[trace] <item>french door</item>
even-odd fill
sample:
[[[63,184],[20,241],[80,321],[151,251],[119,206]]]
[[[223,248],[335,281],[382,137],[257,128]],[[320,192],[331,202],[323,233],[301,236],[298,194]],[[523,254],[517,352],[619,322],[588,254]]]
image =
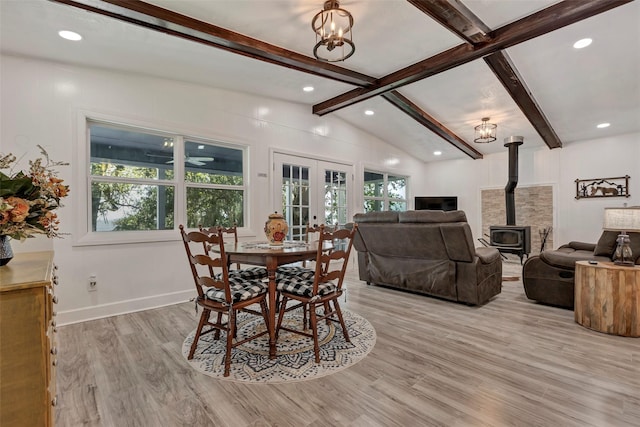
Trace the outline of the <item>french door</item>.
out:
[[[289,233],[286,239],[297,240],[305,240],[306,224],[343,225],[350,221],[350,203],[352,192],[353,167],[349,165],[324,161],[278,153],[274,153],[274,198],[273,205],[276,211],[282,212],[289,226]]]

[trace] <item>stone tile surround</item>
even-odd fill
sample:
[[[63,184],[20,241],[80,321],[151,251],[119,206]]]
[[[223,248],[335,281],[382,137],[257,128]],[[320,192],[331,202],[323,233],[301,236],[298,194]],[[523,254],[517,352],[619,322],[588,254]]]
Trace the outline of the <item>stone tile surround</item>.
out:
[[[541,241],[539,231],[547,227],[553,227],[553,186],[530,186],[516,187],[515,192],[516,218],[516,226],[531,226],[531,256],[539,254]],[[506,214],[505,193],[503,188],[481,190],[482,234],[488,241],[489,229],[490,225],[506,225]],[[545,249],[553,249],[553,229],[547,239]]]

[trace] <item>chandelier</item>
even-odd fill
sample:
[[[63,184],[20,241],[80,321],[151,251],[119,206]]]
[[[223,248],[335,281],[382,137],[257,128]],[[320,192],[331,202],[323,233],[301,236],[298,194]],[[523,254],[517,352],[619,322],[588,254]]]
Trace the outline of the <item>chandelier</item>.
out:
[[[475,135],[474,142],[479,143],[488,143],[492,142],[496,140],[496,133],[497,125],[487,122],[491,119],[487,117],[482,118],[482,124],[475,126]]]
[[[343,61],[353,55],[355,51],[355,46],[352,40],[352,29],[354,22],[352,15],[347,10],[340,8],[338,0],[329,0],[324,2],[324,8],[314,16],[312,23],[312,27],[316,35],[316,43],[313,50],[313,54],[318,60],[330,62],[334,62]]]

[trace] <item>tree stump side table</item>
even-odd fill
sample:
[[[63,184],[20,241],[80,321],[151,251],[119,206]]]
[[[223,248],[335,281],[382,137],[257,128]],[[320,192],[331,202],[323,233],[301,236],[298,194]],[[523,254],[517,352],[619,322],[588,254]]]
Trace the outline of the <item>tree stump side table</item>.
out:
[[[640,266],[628,267],[616,265],[612,262],[599,262],[595,264],[590,264],[586,261],[576,261],[574,313],[576,322],[583,326],[596,331],[628,337],[640,337]]]

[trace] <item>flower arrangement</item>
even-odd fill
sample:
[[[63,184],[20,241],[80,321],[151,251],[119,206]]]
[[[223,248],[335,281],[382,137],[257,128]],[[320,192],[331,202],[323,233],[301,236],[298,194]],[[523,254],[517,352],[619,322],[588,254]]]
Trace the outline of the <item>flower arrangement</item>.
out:
[[[62,205],[60,200],[69,194],[69,186],[63,184],[63,180],[58,178],[55,168],[59,166],[68,165],[68,163],[51,161],[45,149],[38,144],[44,159],[40,158],[29,162],[30,167],[28,173],[21,172],[13,173],[12,166],[17,159],[13,154],[0,155],[0,235],[7,235],[14,239],[22,241],[37,234],[43,234],[50,238],[60,237],[59,228],[59,221],[54,211]],[[2,169],[9,169],[8,174],[3,173]]]

